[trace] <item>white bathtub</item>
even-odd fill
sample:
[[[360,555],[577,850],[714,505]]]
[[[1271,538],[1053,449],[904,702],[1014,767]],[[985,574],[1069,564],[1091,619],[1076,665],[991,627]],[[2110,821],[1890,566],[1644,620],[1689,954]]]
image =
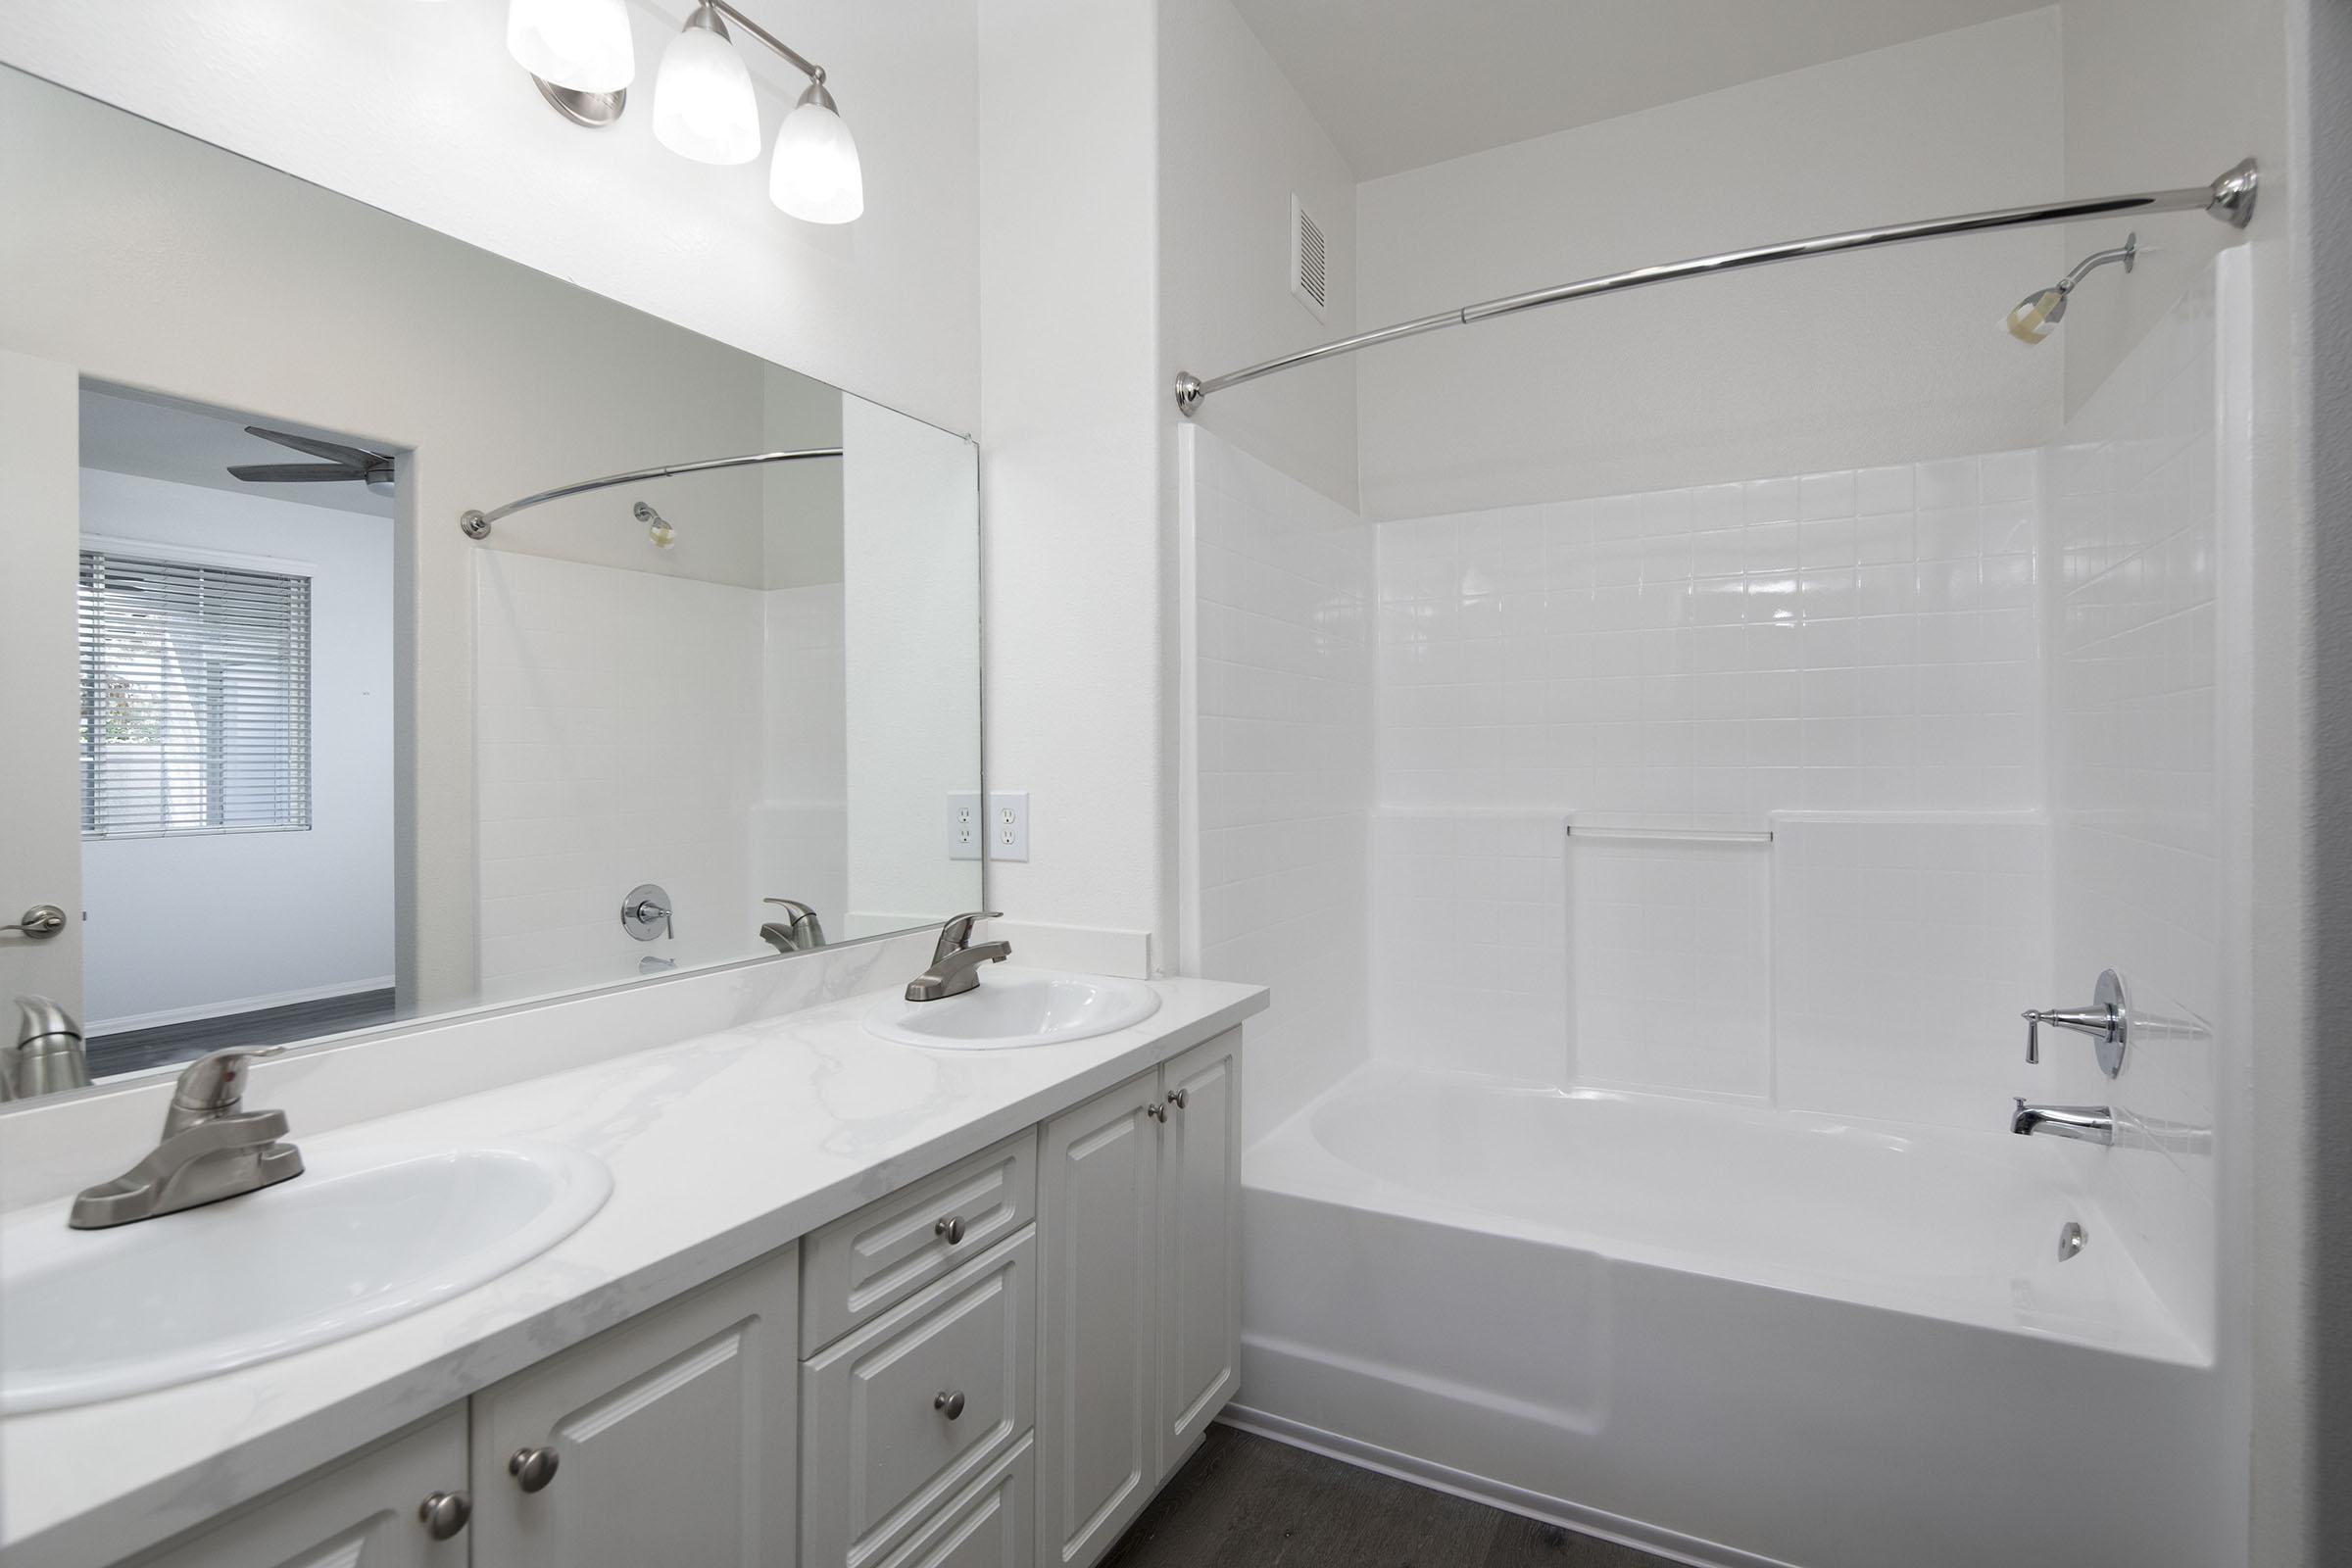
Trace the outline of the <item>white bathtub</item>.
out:
[[[1696,1562],[1837,1568],[2217,1568],[2243,1555],[2214,1407],[2220,1396],[2208,1349],[2186,1335],[2076,1187],[2086,1161],[2129,1153],[2008,1136],[1878,1128],[1752,1107],[1373,1068],[1341,1085],[1245,1153],[1245,1346],[1236,1423]],[[2070,1218],[2087,1229],[2088,1245],[2062,1264],[2058,1233]]]

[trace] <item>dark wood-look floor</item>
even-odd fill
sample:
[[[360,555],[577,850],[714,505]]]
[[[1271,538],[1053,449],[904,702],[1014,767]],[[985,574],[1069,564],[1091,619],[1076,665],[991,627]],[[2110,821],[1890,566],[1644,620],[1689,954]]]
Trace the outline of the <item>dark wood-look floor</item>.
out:
[[[181,1061],[228,1046],[265,1046],[297,1041],[395,1021],[395,992],[389,988],[347,994],[284,1005],[92,1037],[86,1043],[87,1065],[94,1077],[122,1073]]]
[[[1667,1559],[1538,1522],[1223,1426],[1212,1426],[1200,1448],[1102,1561],[1101,1568],[1677,1568]]]

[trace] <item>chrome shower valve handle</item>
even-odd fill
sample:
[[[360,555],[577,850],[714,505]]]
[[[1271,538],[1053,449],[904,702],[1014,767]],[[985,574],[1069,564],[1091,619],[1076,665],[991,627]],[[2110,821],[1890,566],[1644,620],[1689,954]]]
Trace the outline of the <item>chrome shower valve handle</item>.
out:
[[[2130,1042],[2131,1016],[2125,985],[2115,970],[2107,969],[2100,974],[2092,1004],[2083,1008],[2026,1009],[2021,1015],[2029,1024],[2026,1058],[2030,1065],[2040,1062],[2039,1029],[2044,1023],[2090,1036],[2096,1041],[2097,1059],[2102,1072],[2111,1079],[2121,1074]]]

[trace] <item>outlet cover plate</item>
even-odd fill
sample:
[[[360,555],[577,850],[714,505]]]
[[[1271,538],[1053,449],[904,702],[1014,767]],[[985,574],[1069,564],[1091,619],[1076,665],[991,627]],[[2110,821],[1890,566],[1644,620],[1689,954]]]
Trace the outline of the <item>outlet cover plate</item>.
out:
[[[988,855],[991,859],[1025,862],[1029,858],[1029,796],[1027,792],[991,792],[989,799],[988,829]]]
[[[980,860],[983,857],[983,826],[979,792],[950,792],[947,798],[947,854],[950,860]]]

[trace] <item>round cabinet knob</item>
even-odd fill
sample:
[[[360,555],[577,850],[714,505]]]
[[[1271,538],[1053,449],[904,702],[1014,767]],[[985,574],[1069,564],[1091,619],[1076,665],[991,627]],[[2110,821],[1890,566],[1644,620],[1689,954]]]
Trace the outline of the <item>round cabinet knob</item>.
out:
[[[1147,1104],[1144,1108],[1145,1115],[1164,1123],[1167,1119],[1168,1112],[1166,1103],[1162,1102],[1155,1102]]]
[[[523,1493],[532,1494],[542,1491],[553,1481],[559,1467],[560,1457],[554,1447],[541,1446],[519,1448],[510,1458],[508,1470]]]
[[[1179,1110],[1187,1108],[1189,1102],[1189,1091],[1183,1088],[1178,1088],[1167,1093],[1166,1100]]]
[[[965,1396],[960,1391],[940,1393],[934,1398],[934,1408],[939,1411],[950,1421],[956,1420],[962,1414],[965,1407]]]
[[[470,1498],[464,1491],[443,1491],[430,1494],[419,1506],[418,1516],[432,1541],[448,1541],[466,1529],[470,1517]]]
[[[951,1246],[959,1245],[966,1233],[965,1221],[961,1215],[951,1215],[937,1221],[934,1228],[936,1235],[942,1238]]]

